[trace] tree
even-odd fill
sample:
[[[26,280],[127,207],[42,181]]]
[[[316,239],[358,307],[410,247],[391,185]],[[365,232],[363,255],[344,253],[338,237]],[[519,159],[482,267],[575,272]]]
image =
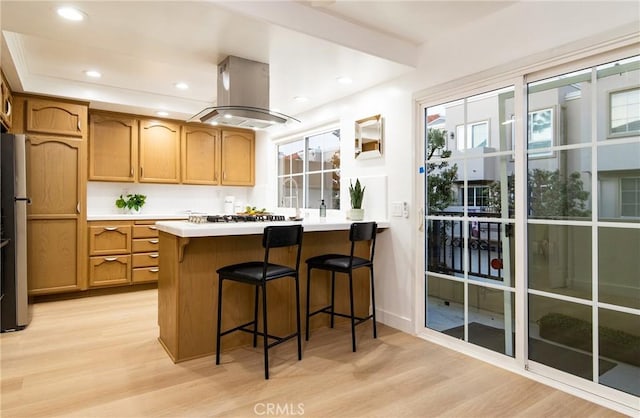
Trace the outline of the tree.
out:
[[[427,198],[428,210],[431,214],[442,211],[455,201],[452,188],[453,184],[457,177],[457,165],[449,166],[449,163],[444,159],[449,158],[451,154],[450,150],[445,149],[447,135],[447,131],[443,129],[433,128],[428,128],[427,154],[427,162],[426,166],[427,174]],[[437,162],[429,162],[432,158],[436,156],[444,160]]]
[[[589,217],[592,212],[585,206],[590,194],[583,189],[584,185],[579,172],[573,172],[566,176],[561,175],[559,170],[552,171],[543,169],[533,169],[528,172],[528,216],[540,218],[575,217]],[[489,209],[499,213],[501,199],[500,182],[494,182],[490,185],[489,194]],[[510,215],[514,210],[514,178],[512,174],[508,179],[507,189],[509,194],[508,202]]]

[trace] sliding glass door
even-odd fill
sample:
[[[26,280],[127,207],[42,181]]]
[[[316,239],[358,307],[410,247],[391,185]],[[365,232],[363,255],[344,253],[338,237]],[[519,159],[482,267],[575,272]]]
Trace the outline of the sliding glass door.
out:
[[[524,74],[517,87],[508,86],[424,106],[424,166],[425,226],[424,327],[432,335],[454,338],[515,360],[509,363],[627,405],[638,405],[640,393],[640,56],[534,79]]]

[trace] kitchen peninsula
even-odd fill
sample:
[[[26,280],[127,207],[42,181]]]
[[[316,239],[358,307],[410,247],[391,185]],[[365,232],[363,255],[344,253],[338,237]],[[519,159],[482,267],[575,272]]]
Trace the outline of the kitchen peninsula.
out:
[[[160,330],[159,340],[173,361],[178,362],[215,354],[215,326],[217,318],[217,269],[225,265],[249,261],[263,261],[262,234],[265,227],[271,225],[286,225],[292,222],[193,223],[186,221],[163,221],[155,223],[159,231],[160,267],[158,286],[158,323]],[[350,249],[349,232],[350,222],[345,220],[303,221],[304,233],[300,269],[301,319],[306,311],[306,258],[325,253],[348,253]],[[295,313],[294,285],[292,281],[276,281],[267,285],[267,295],[269,299],[269,331],[275,335],[289,334],[295,327]],[[224,292],[224,329],[253,319],[254,288],[237,283],[227,283]],[[359,271],[354,276],[354,294],[356,315],[365,315],[369,309],[370,291],[367,271]],[[311,304],[313,309],[328,302],[330,291],[329,273],[325,273],[326,281],[314,279]],[[346,280],[336,280],[336,312],[348,312],[348,289]],[[295,261],[295,253],[285,249],[274,249],[271,254],[271,262],[293,265]],[[230,348],[251,343],[249,334],[237,333],[225,337],[224,346]],[[313,317],[310,324],[311,328],[329,325],[328,317],[322,316]],[[355,248],[359,256],[368,256],[369,249],[365,242]],[[378,221],[379,229],[388,228],[389,222]]]

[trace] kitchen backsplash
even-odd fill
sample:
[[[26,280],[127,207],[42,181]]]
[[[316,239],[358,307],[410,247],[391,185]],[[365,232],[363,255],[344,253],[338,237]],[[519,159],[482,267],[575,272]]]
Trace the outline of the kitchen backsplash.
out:
[[[251,188],[244,187],[181,185],[153,184],[102,182],[87,182],[87,216],[110,214],[121,214],[122,210],[115,207],[115,201],[121,194],[134,193],[139,193],[147,196],[146,202],[140,213],[164,215],[184,214],[188,211],[215,214],[223,213],[225,196],[234,196],[236,204],[242,205],[252,203],[247,201]]]

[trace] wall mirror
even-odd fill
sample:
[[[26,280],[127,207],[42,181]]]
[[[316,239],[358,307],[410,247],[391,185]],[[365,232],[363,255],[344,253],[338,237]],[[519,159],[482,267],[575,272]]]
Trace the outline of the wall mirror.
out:
[[[381,115],[376,115],[355,121],[355,158],[358,159],[377,158],[382,156],[383,124]]]

